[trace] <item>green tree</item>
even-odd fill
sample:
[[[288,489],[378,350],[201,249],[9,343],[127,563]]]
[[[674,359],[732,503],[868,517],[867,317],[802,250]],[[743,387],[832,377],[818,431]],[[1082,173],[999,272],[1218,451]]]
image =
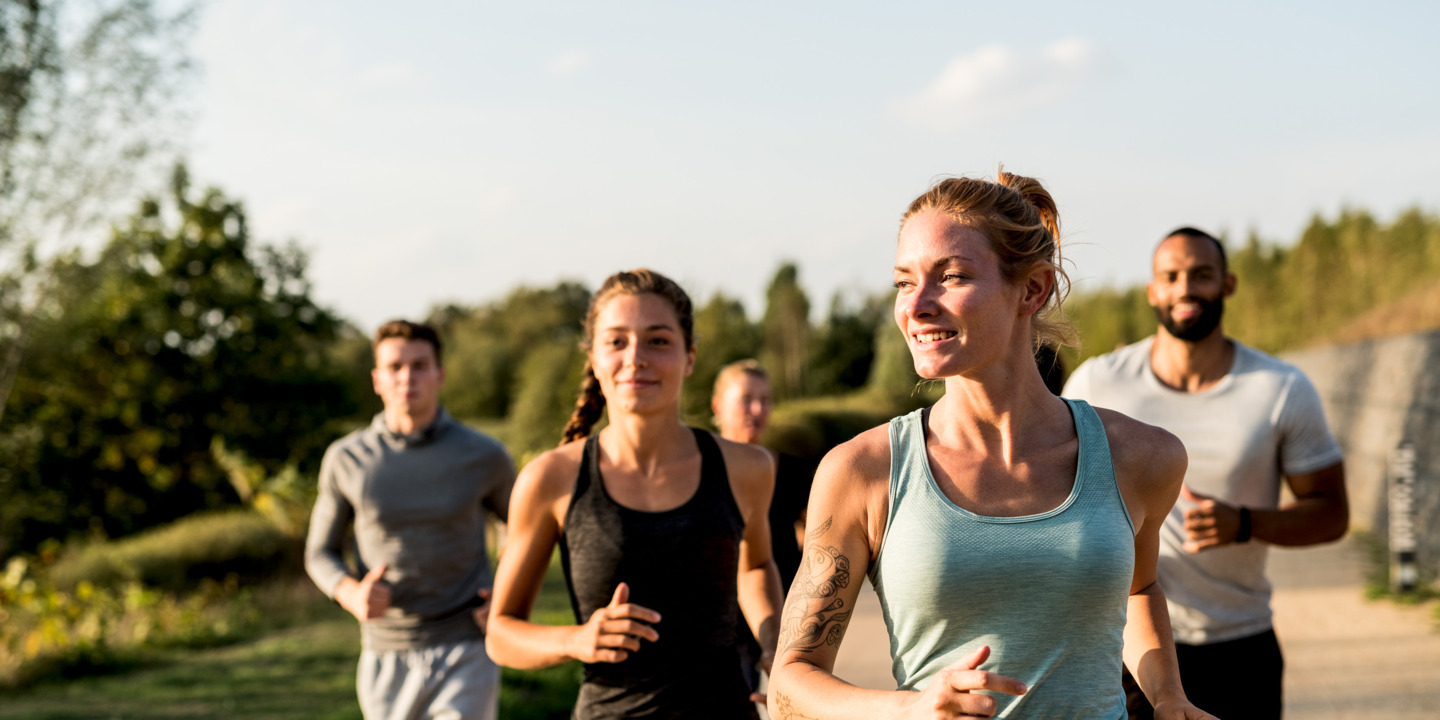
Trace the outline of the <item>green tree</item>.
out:
[[[807,395],[823,395],[844,393],[863,387],[868,379],[874,361],[876,334],[882,327],[893,324],[887,295],[878,295],[868,298],[858,307],[853,309],[846,304],[841,294],[837,293],[832,299],[828,316],[815,333],[810,347],[806,381]]]
[[[499,301],[471,307],[451,305],[435,308],[428,319],[439,328],[447,345],[445,360],[448,378],[441,399],[454,415],[469,419],[495,419],[509,417],[514,412],[523,381],[520,376],[531,355],[544,348],[557,345],[572,349],[578,348],[590,294],[584,286],[571,282],[562,282],[551,288],[519,287]],[[561,428],[557,426],[553,432],[557,437]]]
[[[1156,325],[1155,315],[1148,304],[1144,286],[1133,286],[1122,290],[1106,288],[1086,294],[1075,294],[1065,303],[1065,315],[1076,327],[1082,344],[1077,348],[1062,348],[1061,354],[1072,368],[1085,358],[1109,352],[1120,346],[1134,342],[1154,333]]]
[[[779,267],[768,288],[766,298],[767,304],[761,323],[761,343],[760,361],[770,372],[772,379],[772,389],[778,401],[803,395],[811,330],[809,322],[810,302],[799,283],[797,265],[787,262]]]
[[[898,406],[908,403],[915,395],[921,379],[915,371],[912,357],[903,334],[891,317],[886,316],[876,323],[872,368],[866,384],[866,391],[878,401]],[[893,305],[894,291],[887,296],[887,305]]]
[[[1264,241],[1252,232],[1242,247],[1230,249],[1230,268],[1239,278],[1237,293],[1226,301],[1225,333],[1264,351],[1275,352],[1330,341],[1372,336],[1377,332],[1417,331],[1433,326],[1435,311],[1415,303],[1432,303],[1424,292],[1440,283],[1440,218],[1413,208],[1402,213],[1388,226],[1364,211],[1344,210],[1333,221],[1316,214],[1296,242],[1284,245]],[[1109,288],[1072,296],[1066,310],[1077,326],[1084,343],[1081,349],[1064,353],[1071,367],[1079,361],[1152,334],[1157,326],[1152,310],[1147,306],[1143,284],[1123,289]]]
[[[716,292],[706,304],[695,311],[695,332],[697,347],[695,368],[691,376],[686,380],[682,397],[682,411],[688,421],[701,426],[708,425],[711,415],[710,402],[716,377],[725,365],[738,360],[757,357],[760,346],[759,329],[749,321],[741,301]]]
[[[55,282],[33,258],[53,255],[75,245],[77,237],[122,211],[118,203],[132,201],[135,186],[153,187],[177,156],[187,113],[179,99],[191,76],[188,36],[193,28],[193,5],[168,14],[150,0],[100,0],[70,4],[57,0],[0,0],[0,271],[10,275],[5,302],[21,308],[0,327],[0,417],[3,412],[31,334],[32,316]]]
[[[343,331],[341,321],[311,300],[304,253],[298,249],[252,245],[242,206],[214,189],[193,198],[184,168],[175,171],[169,210],[147,200],[92,261],[73,251],[53,260],[46,269],[55,279],[54,288],[34,311],[33,343],[15,383],[11,410],[0,424],[0,498],[0,553],[33,548],[42,539],[89,531],[117,537],[202,509],[236,502],[236,494],[210,451],[216,436],[272,473],[290,464],[313,473],[324,446],[338,434],[338,424],[354,413],[354,380],[335,368],[330,348]]]
[[[562,430],[573,411],[586,357],[576,343],[559,341],[543,344],[528,354],[516,377],[513,411],[509,420],[511,449],[521,455],[555,447],[561,438]]]

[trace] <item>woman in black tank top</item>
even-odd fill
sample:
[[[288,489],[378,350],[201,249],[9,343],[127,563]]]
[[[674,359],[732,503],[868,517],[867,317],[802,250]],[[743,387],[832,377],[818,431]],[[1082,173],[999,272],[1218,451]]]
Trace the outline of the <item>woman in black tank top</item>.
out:
[[[755,705],[741,674],[734,629],[741,609],[765,650],[763,663],[774,656],[780,600],[779,580],[771,557],[767,510],[773,484],[773,462],[762,449],[718,438],[680,423],[679,389],[694,363],[691,302],[678,285],[656,272],[639,270],[614,274],[595,294],[586,321],[587,368],[581,394],[561,447],[543,454],[524,468],[513,491],[507,545],[497,572],[487,648],[496,663],[517,668],[540,668],[579,658],[586,665],[575,718],[755,718]],[[558,542],[578,625],[553,627],[527,622],[552,552]],[[608,406],[610,424],[596,436],[588,433]]]

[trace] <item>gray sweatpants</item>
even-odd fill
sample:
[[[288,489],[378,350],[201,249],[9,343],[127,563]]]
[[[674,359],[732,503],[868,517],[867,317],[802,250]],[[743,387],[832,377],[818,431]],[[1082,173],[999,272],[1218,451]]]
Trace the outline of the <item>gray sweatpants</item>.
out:
[[[483,641],[474,640],[403,651],[362,651],[357,672],[357,688],[361,708],[366,720],[496,720],[500,671],[486,653]]]

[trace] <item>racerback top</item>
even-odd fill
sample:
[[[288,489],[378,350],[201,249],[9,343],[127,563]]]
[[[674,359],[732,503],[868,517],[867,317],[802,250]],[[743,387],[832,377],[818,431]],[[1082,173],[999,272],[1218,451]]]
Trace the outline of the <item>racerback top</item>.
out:
[[[657,611],[663,619],[655,626],[659,641],[641,640],[641,648],[619,663],[586,663],[574,717],[581,720],[630,717],[720,719],[757,718],[736,651],[737,573],[744,520],[733,495],[720,448],[710,433],[692,428],[701,454],[700,483],[690,499],[678,507],[660,512],[641,511],[620,505],[607,493],[600,473],[598,436],[591,436],[586,443],[560,546],[563,566],[578,624],[586,622],[595,610],[608,605],[619,582],[628,583],[631,602]]]
[[[983,645],[991,646],[991,657],[979,667],[1025,682],[1029,691],[1022,696],[995,694],[998,717],[1103,720],[1124,720],[1127,711],[1120,683],[1124,624],[1134,565],[1134,528],[1117,486],[1104,427],[1092,408],[1082,401],[1067,400],[1079,439],[1077,470],[1070,495],[1057,508],[1038,514],[1013,517],[985,517],[958,507],[941,492],[928,466],[923,409],[892,420],[889,427],[892,458],[887,522],[879,556],[870,573],[890,635],[894,677],[900,690],[923,690],[936,673]]]

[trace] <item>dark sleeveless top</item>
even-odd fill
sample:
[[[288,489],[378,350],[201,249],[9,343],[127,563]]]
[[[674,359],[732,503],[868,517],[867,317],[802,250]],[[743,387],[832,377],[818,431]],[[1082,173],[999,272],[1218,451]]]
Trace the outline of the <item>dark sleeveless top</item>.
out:
[[[629,584],[631,602],[657,611],[663,619],[656,625],[659,641],[641,640],[641,649],[620,662],[587,664],[573,717],[582,720],[637,717],[715,719],[756,718],[755,706],[749,699],[736,648],[737,597],[736,578],[744,519],[733,497],[720,448],[709,432],[693,429],[702,458],[699,485],[694,495],[679,507],[656,513],[621,507],[607,493],[600,476],[598,436],[588,438],[560,543],[562,562],[577,622],[585,623],[596,610],[607,605],[620,581]]]

